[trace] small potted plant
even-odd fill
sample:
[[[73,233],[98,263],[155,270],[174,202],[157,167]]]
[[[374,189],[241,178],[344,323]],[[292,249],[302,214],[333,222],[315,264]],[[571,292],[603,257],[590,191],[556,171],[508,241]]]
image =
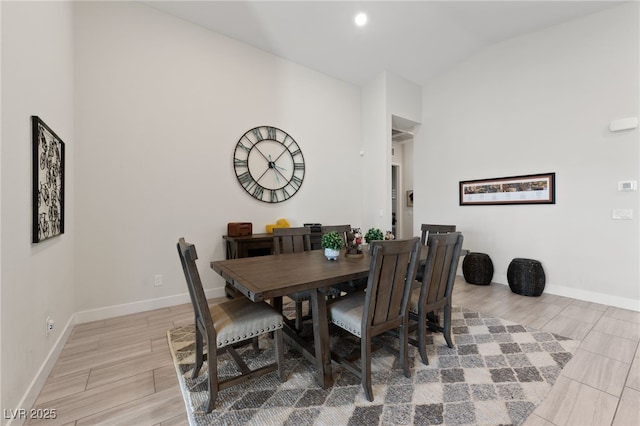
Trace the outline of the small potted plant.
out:
[[[376,228],[370,228],[367,232],[364,237],[366,242],[369,243],[376,240],[384,240],[384,235],[380,229]]]
[[[321,246],[325,251],[325,256],[330,260],[336,260],[340,252],[340,249],[344,246],[344,242],[342,238],[338,232],[328,232],[323,235],[321,239]]]

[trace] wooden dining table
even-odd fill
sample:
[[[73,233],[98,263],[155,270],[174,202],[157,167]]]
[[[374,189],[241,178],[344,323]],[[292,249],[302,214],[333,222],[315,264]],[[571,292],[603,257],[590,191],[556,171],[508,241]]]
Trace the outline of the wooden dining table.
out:
[[[284,330],[288,341],[301,351],[305,357],[315,364],[317,371],[317,382],[324,389],[332,386],[333,382],[329,341],[329,327],[327,315],[326,299],[324,289],[332,285],[367,277],[370,265],[370,256],[366,254],[359,258],[346,258],[343,253],[336,261],[328,261],[321,249],[298,253],[262,256],[215,261],[210,262],[211,268],[219,274],[237,291],[255,303],[284,296],[297,292],[309,290],[311,295],[311,308],[313,327],[313,347],[291,327],[285,326]]]

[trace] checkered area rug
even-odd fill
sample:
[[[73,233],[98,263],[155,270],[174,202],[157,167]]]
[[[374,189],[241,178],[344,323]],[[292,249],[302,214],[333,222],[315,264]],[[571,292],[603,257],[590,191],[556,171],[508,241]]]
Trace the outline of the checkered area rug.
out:
[[[571,358],[579,342],[503,320],[454,307],[452,322],[455,348],[448,348],[441,334],[435,333],[428,337],[429,366],[423,365],[416,348],[410,345],[411,378],[403,376],[396,356],[383,349],[372,354],[373,403],[366,400],[359,378],[333,363],[334,386],[323,391],[315,382],[315,367],[285,343],[285,370],[288,375],[286,382],[281,383],[275,372],[220,392],[213,413],[203,413],[207,398],[206,364],[196,379],[192,379],[194,340],[193,327],[181,327],[168,331],[168,338],[191,425],[410,425],[415,424],[478,425],[521,425],[546,396],[561,370]],[[265,336],[260,339],[261,350],[257,355],[249,344],[242,354],[251,368],[274,361],[273,341]],[[359,347],[359,341],[347,334],[331,332],[332,350],[346,354]],[[219,358],[218,372],[221,377],[235,372],[235,364],[227,354]]]

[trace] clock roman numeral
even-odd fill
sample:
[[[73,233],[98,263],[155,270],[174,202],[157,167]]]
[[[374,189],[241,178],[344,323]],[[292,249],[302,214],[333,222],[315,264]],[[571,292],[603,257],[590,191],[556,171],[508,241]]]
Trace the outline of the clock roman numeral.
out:
[[[249,167],[248,166],[248,160],[246,159],[243,160],[243,159],[234,158],[234,167],[243,168]]]
[[[275,203],[279,201],[278,197],[277,192],[276,190],[270,190],[270,201],[273,203]]]
[[[237,147],[240,148],[246,152],[249,152],[253,146],[253,145],[249,139],[245,137],[245,139],[249,142],[250,146],[250,147],[245,146],[241,140],[238,144]]]
[[[287,187],[284,187],[280,190],[282,191],[283,199],[286,200],[290,198],[291,198],[292,194],[289,194],[287,191]]]
[[[272,127],[267,127],[267,139],[277,141],[276,136],[276,128]]]
[[[299,177],[294,175],[291,180],[290,183],[290,184],[295,190],[299,189],[303,181]]]
[[[294,163],[294,170],[304,170],[305,168],[305,167],[304,163]]]
[[[253,197],[261,200],[263,196],[264,187],[263,189],[263,187],[259,185],[255,185],[252,195],[255,196]]]
[[[260,128],[254,128],[252,131],[258,142],[262,141],[264,138],[260,130]]]
[[[248,171],[238,175],[238,180],[241,184],[243,186],[246,188],[250,183],[254,181],[250,173]]]

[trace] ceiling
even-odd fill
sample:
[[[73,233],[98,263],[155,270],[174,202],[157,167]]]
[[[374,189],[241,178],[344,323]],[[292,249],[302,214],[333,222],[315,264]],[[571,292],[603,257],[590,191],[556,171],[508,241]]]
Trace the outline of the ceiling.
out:
[[[344,81],[361,86],[369,82],[385,70],[418,84],[423,84],[431,78],[489,45],[529,32],[538,30],[623,3],[616,1],[422,1],[142,1],[147,5],[286,59],[308,67]],[[356,12],[365,12],[368,16],[368,25],[357,28],[353,22]]]

